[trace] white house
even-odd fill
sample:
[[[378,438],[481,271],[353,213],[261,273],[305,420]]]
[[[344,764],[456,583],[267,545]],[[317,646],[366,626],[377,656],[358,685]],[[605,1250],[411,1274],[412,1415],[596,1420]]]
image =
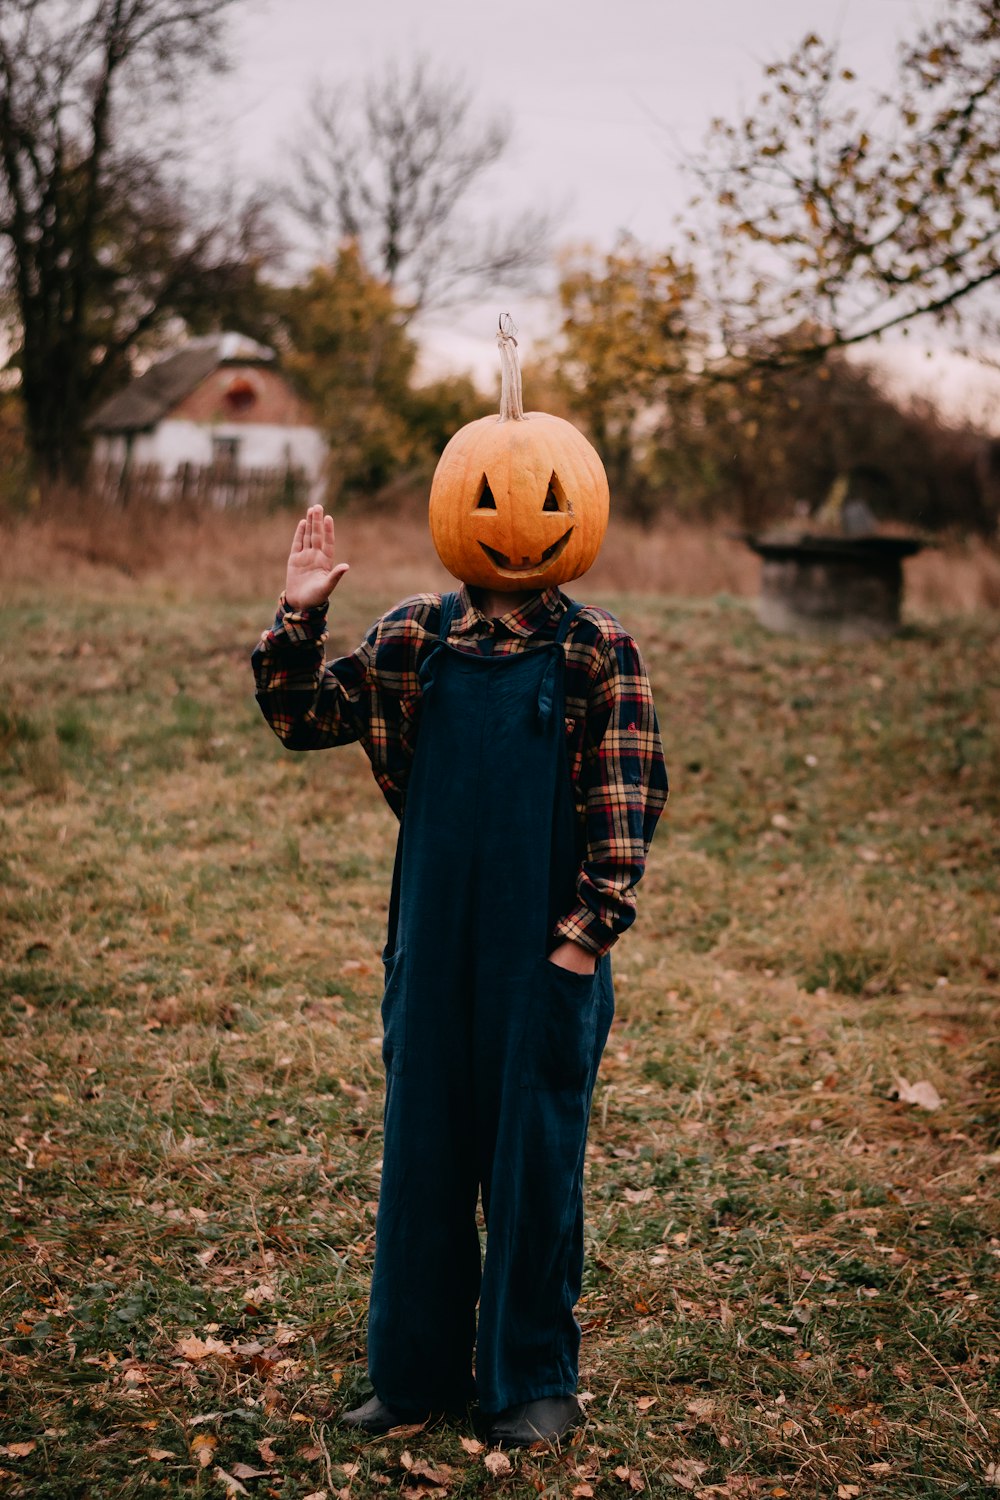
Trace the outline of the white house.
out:
[[[275,364],[274,351],[238,333],[228,332],[189,341],[183,348],[157,361],[142,375],[104,402],[87,424],[94,437],[93,462],[105,474],[158,473],[160,498],[170,498],[186,474],[213,471],[235,486],[242,477],[298,473],[312,499],[320,493],[327,447],[308,407]]]

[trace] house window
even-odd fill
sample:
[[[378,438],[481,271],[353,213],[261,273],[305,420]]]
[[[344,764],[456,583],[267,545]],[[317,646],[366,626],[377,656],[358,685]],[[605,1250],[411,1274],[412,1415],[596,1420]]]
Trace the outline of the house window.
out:
[[[233,470],[238,466],[239,448],[239,438],[213,435],[212,442],[212,460],[215,467],[225,470]]]
[[[257,393],[252,383],[244,377],[238,377],[232,380],[225,393],[225,400],[230,409],[237,413],[243,413],[249,410],[255,403],[257,399]]]

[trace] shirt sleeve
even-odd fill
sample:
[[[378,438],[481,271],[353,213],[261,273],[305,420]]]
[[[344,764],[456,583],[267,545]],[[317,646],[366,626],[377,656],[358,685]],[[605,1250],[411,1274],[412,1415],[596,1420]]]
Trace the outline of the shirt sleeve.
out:
[[[575,906],[556,926],[556,934],[577,943],[600,956],[607,952],[635,918],[635,888],[644,871],[648,850],[669,790],[657,718],[648,679],[637,645],[624,631],[607,643],[589,688],[580,790],[584,798],[585,850],[577,881]]]
[[[328,605],[294,611],[288,607],[282,594],[274,624],[263,633],[252,655],[257,701],[267,722],[287,749],[301,751],[326,748],[366,738],[365,705],[371,700],[367,689],[373,670],[377,625],[373,627],[357,650],[328,664],[325,659]]]

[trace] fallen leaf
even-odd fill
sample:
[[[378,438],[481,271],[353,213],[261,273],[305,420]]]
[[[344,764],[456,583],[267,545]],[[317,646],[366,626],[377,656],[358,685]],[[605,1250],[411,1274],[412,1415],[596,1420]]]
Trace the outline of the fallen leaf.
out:
[[[163,1461],[175,1459],[176,1455],[172,1451],[158,1448],[148,1450],[148,1457],[154,1461]]]
[[[894,1075],[894,1091],[900,1102],[913,1104],[927,1110],[934,1110],[940,1108],[943,1102],[935,1087],[927,1079],[910,1084],[902,1075]]]
[[[716,1400],[711,1397],[695,1397],[685,1402],[685,1410],[692,1415],[699,1421],[709,1421],[716,1411]]]
[[[227,1496],[246,1496],[250,1493],[239,1480],[218,1465],[213,1471],[213,1477],[225,1485]]]
[[[682,1489],[693,1490],[700,1487],[700,1477],[705,1471],[708,1466],[704,1463],[696,1459],[688,1459],[677,1462],[671,1470],[671,1478]]]
[[[275,1294],[273,1287],[267,1284],[261,1283],[247,1290],[244,1294],[244,1302],[247,1307],[259,1310],[265,1304],[274,1300]]]
[[[178,1353],[191,1362],[196,1362],[215,1354],[226,1354],[230,1352],[229,1347],[223,1342],[211,1337],[204,1340],[195,1336],[191,1336],[179,1341],[176,1347]]]
[[[232,1464],[231,1473],[239,1479],[247,1479],[265,1476],[271,1473],[271,1469],[262,1469],[254,1468],[242,1462]]]
[[[304,1500],[327,1500],[327,1492],[324,1488],[323,1490],[312,1492],[304,1497]]]
[[[595,1494],[593,1488],[588,1482],[584,1482],[577,1485],[572,1489],[571,1494],[577,1500],[587,1500]]]
[[[477,1439],[463,1436],[460,1439],[461,1446],[469,1455],[476,1456],[480,1454],[484,1451],[484,1444]]]
[[[650,1396],[642,1396],[637,1399],[636,1403],[637,1409],[640,1413],[644,1413],[657,1403],[658,1398]]]
[[[211,1463],[214,1451],[218,1444],[218,1438],[212,1434],[200,1433],[195,1436],[191,1443],[191,1451],[198,1459],[202,1467],[206,1467]]]
[[[654,1191],[652,1187],[648,1187],[641,1189],[633,1189],[625,1187],[623,1191],[623,1195],[628,1202],[635,1204],[647,1202],[651,1200],[654,1195]]]
[[[448,1487],[452,1483],[453,1471],[452,1466],[442,1463],[436,1467],[419,1460],[411,1464],[410,1469],[411,1474],[418,1479],[422,1479],[434,1486]]]
[[[838,1484],[837,1491],[837,1500],[853,1500],[861,1494],[860,1486],[851,1484]]]
[[[511,1462],[506,1453],[496,1450],[485,1453],[484,1464],[491,1476],[496,1477],[510,1473],[512,1468]]]
[[[12,1458],[25,1457],[35,1450],[37,1443],[33,1440],[28,1441],[14,1442],[0,1447],[0,1452],[6,1456]]]

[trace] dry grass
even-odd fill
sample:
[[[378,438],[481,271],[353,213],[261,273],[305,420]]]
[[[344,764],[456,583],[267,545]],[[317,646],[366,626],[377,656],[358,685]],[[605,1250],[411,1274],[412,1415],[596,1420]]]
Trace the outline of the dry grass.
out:
[[[147,507],[124,513],[82,501],[47,519],[34,518],[0,526],[0,586],[5,594],[54,585],[126,595],[152,582],[180,601],[199,597],[256,598],[276,591],[295,518],[284,512],[261,515],[165,512]],[[616,517],[597,562],[582,588],[702,599],[722,594],[752,598],[758,587],[760,562],[747,548],[720,529],[666,518],[650,530]],[[339,522],[340,549],[355,569],[359,585],[395,598],[423,589],[451,585],[433,551],[420,498],[410,498],[395,512],[347,512]],[[973,538],[929,549],[907,564],[907,607],[913,615],[950,615],[1000,609],[1000,553]]]
[[[652,546],[608,552],[600,599],[636,631],[651,669],[672,772],[672,805],[641,892],[640,921],[616,952],[617,1015],[596,1095],[588,1170],[588,1261],[582,1309],[588,1424],[563,1456],[513,1455],[511,1472],[492,1478],[454,1425],[360,1446],[338,1431],[335,1413],[363,1391],[364,1322],[380,1158],[379,959],[394,828],[359,751],[290,757],[267,732],[252,701],[247,655],[279,588],[287,518],[245,523],[217,517],[143,535],[142,520],[96,539],[68,523],[23,528],[4,546],[0,710],[1,1047],[0,1490],[36,1500],[251,1494],[291,1500],[312,1496],[659,1496],[989,1500],[1000,1451],[1000,1223],[995,1186],[1000,1153],[998,818],[1000,814],[1000,625],[990,613],[917,618],[897,640],[858,648],[767,637],[727,581],[718,600],[685,600],[622,590]],[[438,580],[419,522],[344,519],[354,571],[339,593],[331,649],[350,644],[386,602]],[[931,1111],[897,1098],[898,1079],[933,1083],[943,1102]],[[692,582],[696,557],[748,559],[692,536],[685,574]]]

